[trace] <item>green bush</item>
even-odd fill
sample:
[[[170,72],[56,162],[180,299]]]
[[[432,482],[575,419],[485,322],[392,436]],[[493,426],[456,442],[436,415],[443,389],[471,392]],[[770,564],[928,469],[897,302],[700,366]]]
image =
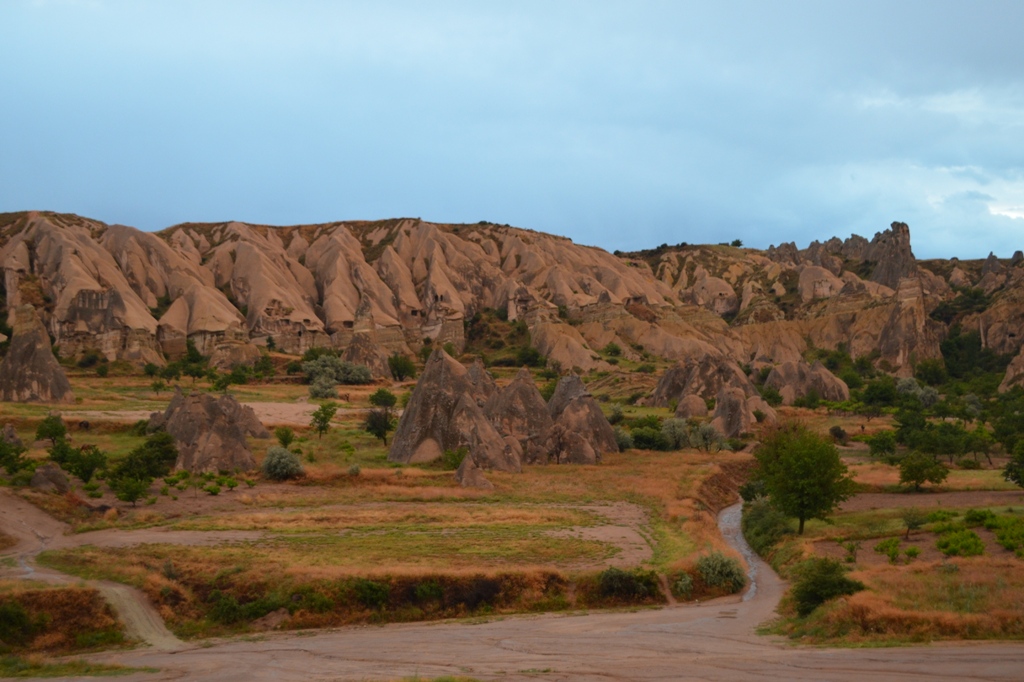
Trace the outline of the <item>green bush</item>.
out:
[[[128,455],[119,462],[110,473],[110,478],[115,479],[127,478],[144,479],[150,479],[159,478],[167,475],[177,460],[178,452],[173,436],[163,431],[159,431],[153,434],[140,446],[131,451]]]
[[[311,382],[309,390],[310,397],[316,399],[333,399],[339,397],[334,380],[328,377],[319,377]]]
[[[388,602],[390,595],[390,590],[388,585],[374,581],[365,579],[357,579],[353,585],[353,590],[358,601],[367,608],[376,609],[383,608]]]
[[[882,541],[876,544],[874,548],[874,552],[888,556],[889,564],[897,564],[900,553],[900,542],[898,538],[893,537]]]
[[[468,449],[464,447],[461,447],[454,450],[447,450],[442,454],[441,463],[444,470],[457,470],[468,453]]]
[[[644,426],[633,428],[630,431],[635,448],[639,449],[654,450],[668,450],[668,444],[663,435],[661,430]]]
[[[625,451],[634,448],[634,443],[631,433],[619,427],[615,427],[614,430],[616,441],[620,451]]]
[[[285,480],[297,478],[303,475],[303,468],[297,456],[293,453],[280,446],[271,446],[268,450],[262,465],[263,474],[273,480]]]
[[[964,513],[963,521],[966,526],[971,527],[984,526],[992,522],[997,518],[995,514],[988,510],[979,510],[971,509]]]
[[[656,573],[639,569],[628,571],[616,568],[608,568],[599,574],[598,582],[600,594],[606,598],[630,600],[648,598],[658,593],[658,579]]]
[[[388,365],[394,379],[401,382],[407,378],[415,378],[416,373],[414,362],[408,357],[397,352],[388,357]]]
[[[762,386],[760,392],[763,399],[770,405],[774,407],[778,406],[782,404],[782,397],[778,390],[772,387],[766,386]]]
[[[944,534],[937,540],[936,547],[947,556],[976,556],[984,554],[984,544],[978,535],[973,530],[955,530]]]
[[[0,601],[0,642],[9,646],[20,646],[28,644],[43,627],[43,622],[38,619],[33,619],[24,607],[18,601]]]
[[[748,503],[744,506],[741,524],[743,534],[748,543],[757,554],[763,557],[767,557],[773,548],[787,535],[793,534],[788,518],[781,512],[772,506],[767,499],[761,498]]]
[[[285,426],[280,426],[275,429],[274,434],[280,446],[287,449],[294,440],[295,436],[294,430],[292,428]]]
[[[674,596],[687,599],[692,595],[693,585],[693,579],[689,574],[684,572],[678,575],[672,584],[672,592]]]
[[[49,415],[42,420],[38,426],[36,432],[36,440],[50,440],[53,444],[59,439],[65,437],[67,433],[67,429],[62,418],[58,415]]]
[[[837,560],[825,558],[814,558],[804,563],[797,571],[798,576],[793,585],[791,592],[798,614],[802,617],[807,616],[823,603],[840,596],[853,594],[864,589],[863,583],[846,577],[846,568]]]
[[[727,556],[718,551],[716,551],[698,558],[696,569],[702,580],[708,587],[726,587],[732,592],[739,592],[746,584],[747,579],[740,564],[736,559]]]

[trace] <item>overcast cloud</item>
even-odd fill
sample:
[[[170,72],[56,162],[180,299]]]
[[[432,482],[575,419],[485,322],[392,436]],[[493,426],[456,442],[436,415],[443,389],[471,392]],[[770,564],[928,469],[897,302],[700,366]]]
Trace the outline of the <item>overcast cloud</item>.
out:
[[[860,234],[870,237],[896,219],[909,223],[918,257],[1008,255],[1024,245],[1024,4],[1019,2],[554,2],[198,2],[9,1],[0,10],[0,210],[51,209],[154,230],[182,221],[240,220],[276,224],[413,216],[440,222],[493,221],[557,233],[610,249],[741,239],[750,246]]]

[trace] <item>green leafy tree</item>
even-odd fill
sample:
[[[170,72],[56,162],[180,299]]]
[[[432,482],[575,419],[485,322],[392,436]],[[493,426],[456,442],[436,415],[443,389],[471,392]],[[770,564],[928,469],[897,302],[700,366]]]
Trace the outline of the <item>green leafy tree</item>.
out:
[[[854,490],[854,482],[831,439],[816,434],[799,424],[792,423],[782,425],[769,434],[755,454],[759,467],[758,477],[763,481],[772,504],[789,516],[798,518],[798,532],[802,535],[806,519],[827,517],[841,502],[849,498]]]
[[[151,479],[147,478],[142,479],[131,477],[125,477],[111,482],[111,486],[118,500],[129,502],[135,507],[138,499],[140,499],[147,493],[151,483]]]
[[[4,467],[9,475],[13,475],[19,471],[28,468],[33,462],[24,456],[28,449],[22,445],[13,444],[0,439],[0,466]]]
[[[364,429],[382,441],[385,446],[387,446],[387,434],[395,428],[395,421],[390,412],[387,408],[376,408],[368,412],[364,424]]]
[[[49,439],[51,443],[56,444],[57,440],[65,437],[67,433],[67,429],[62,418],[58,415],[49,415],[41,421],[36,430],[36,440],[42,440]]]
[[[941,484],[948,475],[949,471],[947,467],[930,456],[917,452],[912,452],[902,459],[900,463],[900,483],[912,486],[915,491],[920,491],[923,484],[929,482],[935,485]]]
[[[286,426],[282,426],[275,429],[274,434],[281,446],[287,449],[294,440],[295,436],[294,430]]]
[[[329,430],[331,421],[335,415],[338,408],[336,404],[332,402],[324,402],[313,414],[311,419],[310,426],[318,435],[321,440],[322,436]]]
[[[397,398],[392,392],[385,388],[380,388],[368,397],[371,405],[389,410],[397,404]]]
[[[1019,440],[1014,448],[1010,459],[1004,468],[1003,473],[1005,480],[1012,482],[1024,489],[1024,440]]]
[[[110,478],[114,480],[127,479],[152,479],[168,475],[178,456],[177,448],[172,436],[164,431],[158,431],[150,436],[144,443],[133,450],[117,464],[110,473]]]
[[[867,440],[869,447],[870,455],[881,459],[885,461],[890,461],[895,457],[897,444],[896,439],[896,432],[889,430],[885,430],[876,433]]]
[[[407,378],[415,378],[416,373],[414,361],[406,356],[396,352],[388,358],[388,365],[394,379],[398,381],[403,381]]]

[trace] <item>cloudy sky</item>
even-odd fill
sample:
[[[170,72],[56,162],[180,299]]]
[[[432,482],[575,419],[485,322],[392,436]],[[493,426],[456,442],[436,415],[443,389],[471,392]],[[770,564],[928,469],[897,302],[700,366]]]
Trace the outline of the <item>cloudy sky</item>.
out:
[[[909,223],[918,257],[1008,255],[1024,245],[1024,11],[1022,2],[597,2],[401,2],[6,0],[0,9],[0,210],[54,209],[151,230],[186,221],[236,220],[280,224],[410,216],[441,222],[493,221],[552,232],[610,249],[742,239],[749,246],[862,234],[869,237],[896,219]]]

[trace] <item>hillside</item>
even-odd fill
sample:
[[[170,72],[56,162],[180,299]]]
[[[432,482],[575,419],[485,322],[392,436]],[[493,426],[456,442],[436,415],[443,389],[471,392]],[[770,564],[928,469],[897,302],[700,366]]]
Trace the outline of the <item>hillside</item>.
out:
[[[223,367],[256,356],[256,348],[271,345],[282,352],[299,353],[316,346],[349,347],[358,334],[381,354],[415,354],[427,343],[450,343],[463,350],[468,323],[484,310],[527,325],[529,343],[555,366],[586,371],[613,369],[600,351],[614,342],[629,361],[648,357],[756,371],[763,367],[802,362],[810,349],[842,349],[898,376],[908,376],[919,361],[940,357],[940,344],[954,326],[979,333],[983,348],[1017,356],[1024,340],[1024,266],[1019,252],[1012,260],[915,260],[908,226],[897,222],[870,240],[860,237],[815,242],[803,249],[788,243],[764,251],[723,245],[681,245],[616,255],[560,237],[497,224],[445,225],[410,219],[274,227],[241,223],[181,224],[154,234],[67,214],[24,212],[0,215],[0,259],[8,324],[18,303],[35,304],[63,357],[79,357],[94,349],[110,360],[161,364],[182,354],[188,338]],[[1022,379],[1024,359],[1012,364],[1006,386]]]

